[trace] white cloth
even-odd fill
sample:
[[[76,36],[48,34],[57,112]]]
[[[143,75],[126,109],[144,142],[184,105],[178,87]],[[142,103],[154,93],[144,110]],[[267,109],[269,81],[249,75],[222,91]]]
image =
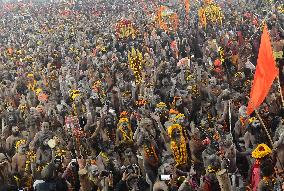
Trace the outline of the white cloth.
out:
[[[41,183],[44,183],[46,181],[42,180],[36,180],[33,185],[33,188],[36,189],[36,186]]]
[[[245,64],[245,67],[252,70],[255,70],[255,66],[248,60]]]

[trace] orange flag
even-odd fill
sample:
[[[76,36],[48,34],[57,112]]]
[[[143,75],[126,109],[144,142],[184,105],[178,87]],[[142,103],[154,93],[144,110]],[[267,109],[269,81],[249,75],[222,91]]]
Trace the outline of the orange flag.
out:
[[[253,84],[251,89],[250,98],[247,109],[247,114],[250,115],[254,110],[260,106],[260,105],[264,100],[268,93],[273,82],[275,78],[278,74],[278,69],[275,62],[273,55],[272,48],[269,35],[266,24],[265,24],[263,32],[261,38],[261,42],[259,50],[258,58],[257,63]]]

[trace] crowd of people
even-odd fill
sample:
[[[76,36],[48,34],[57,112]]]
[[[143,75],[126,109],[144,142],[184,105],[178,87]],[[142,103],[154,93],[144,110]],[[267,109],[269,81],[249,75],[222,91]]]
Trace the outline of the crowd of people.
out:
[[[284,10],[284,0],[198,0],[194,1],[180,0],[86,0],[75,2],[33,2],[1,3],[0,8],[0,109],[1,128],[0,151],[0,191],[16,190],[55,191],[113,191],[236,191],[246,190],[257,191],[284,191],[284,153],[283,102],[281,86],[283,82]],[[265,22],[268,28],[274,53],[279,70],[279,80],[274,82],[268,95],[257,111],[247,116],[247,107],[256,66],[262,31]],[[208,12],[202,17],[200,8],[205,6],[220,7],[217,21],[212,18],[215,13]]]

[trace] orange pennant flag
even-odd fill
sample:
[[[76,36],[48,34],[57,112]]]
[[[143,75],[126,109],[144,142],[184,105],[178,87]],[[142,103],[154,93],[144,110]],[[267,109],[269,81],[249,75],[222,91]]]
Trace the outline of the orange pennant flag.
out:
[[[261,38],[261,42],[259,50],[258,58],[257,63],[254,79],[250,94],[250,100],[248,104],[247,110],[247,114],[249,115],[256,109],[260,106],[269,92],[271,86],[275,78],[278,74],[278,69],[276,66],[275,60],[274,60],[270,38],[266,24],[265,24],[263,32]]]

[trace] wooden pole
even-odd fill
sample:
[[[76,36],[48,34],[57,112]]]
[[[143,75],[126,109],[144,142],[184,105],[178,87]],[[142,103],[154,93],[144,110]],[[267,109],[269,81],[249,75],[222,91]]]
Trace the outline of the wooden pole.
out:
[[[268,138],[271,145],[272,146],[273,146],[273,142],[271,137],[267,129],[267,128],[264,123],[262,119],[257,110],[256,108],[255,111],[255,112],[260,121],[260,122],[262,125],[262,126],[266,133]]]
[[[282,90],[280,82],[279,76],[277,76],[277,83],[280,94],[281,99],[282,107],[284,107],[284,101],[283,97]]]
[[[268,138],[271,145],[272,148],[273,146],[273,142],[271,137],[267,129],[267,128],[264,123],[260,115],[259,114],[257,109],[254,110],[258,118],[259,119],[262,126],[266,133]],[[247,97],[248,100],[251,100],[249,99],[251,98]]]
[[[230,133],[232,136],[232,126],[231,113],[231,100],[228,101],[229,109],[229,123]]]

